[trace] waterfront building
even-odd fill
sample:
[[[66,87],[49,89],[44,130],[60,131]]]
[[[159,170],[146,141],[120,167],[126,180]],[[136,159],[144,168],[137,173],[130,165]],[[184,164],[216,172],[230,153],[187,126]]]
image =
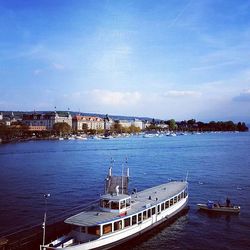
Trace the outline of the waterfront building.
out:
[[[32,132],[39,131],[46,131],[47,130],[46,126],[28,126],[28,131],[34,131]]]
[[[107,114],[104,118],[104,129],[106,134],[110,129],[114,121],[115,120],[111,119]]]
[[[99,130],[103,130],[104,128],[104,119],[100,118],[101,117],[89,116],[85,116],[77,115],[73,117],[72,122],[72,127],[74,131],[81,131],[87,129]]]
[[[20,120],[20,118],[17,114],[17,116],[13,113],[15,112],[4,112],[3,114],[3,111],[0,115],[0,123],[6,125],[6,126],[10,126],[11,124],[16,122]]]
[[[122,127],[126,128],[130,127],[132,124],[132,122],[127,120],[119,120],[117,121]]]
[[[135,125],[133,126],[140,128],[141,130],[145,129],[145,125],[143,121],[138,119],[134,119],[131,123],[131,125]]]
[[[144,129],[148,128],[151,124],[151,121],[150,123],[147,119],[145,122],[144,120],[143,126],[144,128],[142,129]]]
[[[144,129],[144,125],[143,121],[142,121],[138,119],[135,119],[131,120],[120,120],[118,121],[121,126],[127,128],[131,126],[134,126],[140,128],[141,130]]]
[[[159,123],[157,126],[162,129],[169,130],[169,125],[164,123]]]
[[[43,114],[38,113],[28,114],[23,114],[23,120],[22,118],[23,123],[27,125],[28,126],[45,126],[47,130],[52,130],[55,123],[61,123],[63,122],[69,124],[72,128],[72,117],[70,113],[68,112],[58,112],[54,111],[56,112],[50,112]]]

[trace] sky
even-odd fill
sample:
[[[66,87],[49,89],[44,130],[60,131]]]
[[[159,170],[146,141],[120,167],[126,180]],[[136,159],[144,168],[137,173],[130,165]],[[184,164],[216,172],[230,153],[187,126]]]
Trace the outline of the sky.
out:
[[[0,0],[0,110],[18,110],[22,111],[43,110],[65,110],[116,115],[147,116],[162,119],[170,119],[183,120],[192,118],[204,121],[217,120],[250,121],[250,0],[244,0],[155,0],[35,0]]]

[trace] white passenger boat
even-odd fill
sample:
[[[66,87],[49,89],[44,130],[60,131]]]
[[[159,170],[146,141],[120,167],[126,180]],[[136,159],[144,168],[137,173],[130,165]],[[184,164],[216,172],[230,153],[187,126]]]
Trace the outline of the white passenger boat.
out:
[[[128,195],[129,168],[125,171],[127,175],[117,176],[112,176],[112,167],[110,167],[108,176],[105,181],[105,194],[100,197],[100,203],[93,206],[88,211],[84,211],[65,220],[65,222],[72,226],[71,232],[66,236],[60,238],[46,245],[40,246],[40,250],[49,250],[57,249],[74,250],[97,249],[108,249],[125,242],[149,230],[176,215],[186,207],[188,202],[188,185],[187,181],[173,181],[138,192],[135,191]]]

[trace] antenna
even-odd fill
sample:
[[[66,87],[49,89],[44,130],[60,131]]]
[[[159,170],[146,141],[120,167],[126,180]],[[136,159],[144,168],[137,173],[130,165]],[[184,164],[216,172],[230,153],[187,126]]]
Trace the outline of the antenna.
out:
[[[129,177],[129,173],[128,162],[128,157],[126,155],[126,162],[125,160],[126,165],[127,175],[127,177]]]
[[[124,164],[122,164],[122,177],[121,175],[122,179],[122,195],[123,193],[123,176]]]
[[[186,179],[185,178],[186,182],[188,181],[188,177],[189,173],[187,170]]]
[[[45,244],[45,240],[46,230],[46,226],[47,212],[47,200],[50,196],[50,194],[44,194],[45,205],[44,220],[42,225],[43,231],[43,247]]]

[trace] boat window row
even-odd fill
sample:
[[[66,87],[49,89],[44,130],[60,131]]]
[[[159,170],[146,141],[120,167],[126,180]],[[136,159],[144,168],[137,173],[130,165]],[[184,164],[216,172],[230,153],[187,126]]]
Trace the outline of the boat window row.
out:
[[[156,214],[156,208],[157,210],[157,214],[158,214],[165,210],[187,196],[187,192],[186,190],[184,191],[178,195],[162,203],[143,211],[139,213],[118,221],[113,222],[113,231],[112,228],[112,223],[107,224],[103,225],[103,234],[107,234],[127,227],[142,223],[145,220],[152,217],[152,216]]]
[[[142,223],[142,221],[146,220],[150,218],[157,213],[158,214],[167,209],[179,201],[187,196],[187,192],[186,190],[181,193],[168,200],[165,201],[153,207],[147,209],[137,214],[131,215],[131,216],[117,221],[102,225],[102,233],[103,235],[120,230],[127,227]],[[74,228],[74,230],[81,232],[90,234],[100,236],[100,227],[101,226],[97,225],[95,226]]]

